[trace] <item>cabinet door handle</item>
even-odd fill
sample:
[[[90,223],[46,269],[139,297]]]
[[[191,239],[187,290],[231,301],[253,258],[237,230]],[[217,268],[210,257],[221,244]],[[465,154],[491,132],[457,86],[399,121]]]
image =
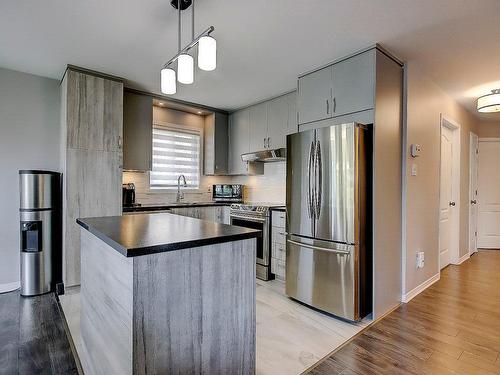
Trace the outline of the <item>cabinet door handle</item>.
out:
[[[326,103],[327,114],[329,114],[329,101],[327,98]]]
[[[267,139],[267,143],[268,149],[270,146],[270,139],[272,138],[268,137]]]
[[[264,138],[263,143],[265,149],[266,147],[266,138]]]
[[[337,112],[336,111],[336,99],[334,96],[333,101],[333,113]]]

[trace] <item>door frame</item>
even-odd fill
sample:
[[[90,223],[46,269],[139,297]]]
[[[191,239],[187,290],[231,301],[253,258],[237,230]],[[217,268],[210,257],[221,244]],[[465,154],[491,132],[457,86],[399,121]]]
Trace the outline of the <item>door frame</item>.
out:
[[[476,246],[475,251],[470,251],[472,250],[470,247],[471,240],[470,236],[472,224],[471,219],[471,201],[473,200],[473,196],[472,192],[473,190],[472,181],[473,183],[472,174],[472,167],[474,160],[476,164],[476,188],[478,188],[478,173],[479,169],[478,156],[479,144],[480,140],[479,136],[475,133],[471,131],[469,134],[469,199],[468,208],[469,206],[468,215],[468,222],[469,226],[468,239],[468,247],[469,257],[478,251],[477,244],[477,225],[478,221],[479,209],[478,203],[476,203],[476,225],[474,229],[476,233]],[[474,136],[476,139],[476,150],[473,150],[473,140]]]
[[[460,234],[460,181],[461,147],[461,136],[460,138],[461,127],[459,123],[449,118],[443,114],[440,115],[440,135],[439,140],[440,160],[439,169],[439,198],[438,217],[440,217],[441,197],[440,193],[441,191],[441,155],[442,133],[443,126],[453,131],[453,148],[457,153],[453,155],[452,166],[452,198],[456,205],[452,219],[450,234],[450,264],[460,264],[459,250]],[[440,250],[441,246],[438,244],[438,262],[439,272],[441,272],[441,263]],[[441,240],[441,228],[439,227],[438,243]]]

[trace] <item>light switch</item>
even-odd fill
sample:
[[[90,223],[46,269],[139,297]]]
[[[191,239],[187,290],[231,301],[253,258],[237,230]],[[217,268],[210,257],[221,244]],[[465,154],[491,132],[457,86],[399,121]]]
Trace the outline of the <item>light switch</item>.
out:
[[[416,164],[412,164],[411,169],[411,175],[413,176],[417,176],[418,172],[418,165]]]

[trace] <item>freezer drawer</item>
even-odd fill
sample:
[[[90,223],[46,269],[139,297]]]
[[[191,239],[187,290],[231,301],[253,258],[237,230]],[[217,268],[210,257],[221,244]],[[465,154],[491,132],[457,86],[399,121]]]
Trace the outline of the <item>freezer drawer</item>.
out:
[[[316,308],[351,321],[356,321],[360,319],[359,298],[359,269],[358,258],[359,251],[358,246],[338,244],[330,242],[314,240],[296,236],[287,236],[286,253],[286,294],[290,297]]]

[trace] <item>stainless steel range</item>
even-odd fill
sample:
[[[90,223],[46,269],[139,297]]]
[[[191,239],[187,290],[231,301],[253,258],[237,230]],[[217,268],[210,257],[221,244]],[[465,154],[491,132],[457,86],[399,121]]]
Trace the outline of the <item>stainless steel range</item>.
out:
[[[231,225],[235,225],[254,229],[261,230],[263,234],[261,238],[257,238],[256,269],[257,278],[268,281],[273,278],[270,268],[270,209],[274,207],[279,207],[282,205],[266,203],[248,203],[242,204],[232,204],[230,208],[230,213]]]

